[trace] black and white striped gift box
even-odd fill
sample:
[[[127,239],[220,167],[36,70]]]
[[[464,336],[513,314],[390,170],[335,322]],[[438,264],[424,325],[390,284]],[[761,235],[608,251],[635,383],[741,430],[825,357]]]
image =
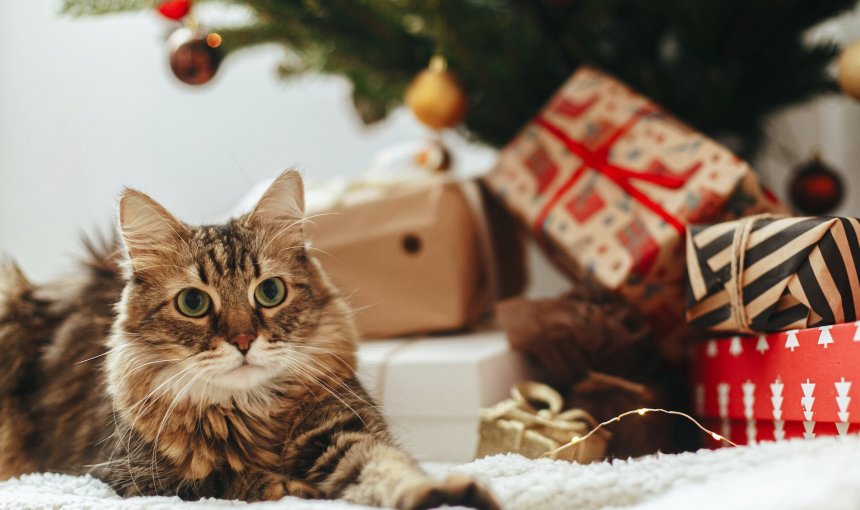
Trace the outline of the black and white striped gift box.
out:
[[[694,327],[722,331],[765,332],[796,329],[854,321],[860,317],[860,280],[857,275],[860,263],[860,219],[838,217],[751,217],[725,223],[689,227],[687,238],[687,319]]]

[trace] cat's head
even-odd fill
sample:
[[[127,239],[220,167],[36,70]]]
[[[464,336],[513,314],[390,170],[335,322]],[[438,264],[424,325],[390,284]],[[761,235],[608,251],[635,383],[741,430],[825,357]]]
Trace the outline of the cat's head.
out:
[[[123,193],[119,205],[119,228],[127,252],[126,269],[127,283],[120,300],[106,364],[110,389],[116,398],[139,399],[142,393],[151,398],[188,399],[201,404],[228,403],[259,398],[289,383],[311,387],[351,376],[355,363],[355,329],[348,309],[328,280],[318,262],[309,254],[303,233],[304,211],[303,185],[300,175],[291,169],[277,178],[250,213],[222,225],[193,227],[178,220],[147,195],[130,189]]]

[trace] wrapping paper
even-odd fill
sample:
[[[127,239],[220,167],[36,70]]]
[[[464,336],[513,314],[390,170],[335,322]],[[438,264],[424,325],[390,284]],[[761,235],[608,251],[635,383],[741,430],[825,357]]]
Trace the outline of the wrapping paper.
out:
[[[737,336],[699,343],[694,347],[692,373],[693,400],[696,414],[704,419],[715,431],[737,443],[743,444],[803,437],[809,439],[824,435],[844,435],[860,433],[860,322],[842,324],[752,336]]]
[[[502,151],[498,165],[486,178],[489,185],[534,233],[562,269],[577,277],[590,276],[641,308],[659,331],[666,333],[683,323],[684,284],[683,241],[686,224],[729,219],[755,213],[781,210],[780,206],[763,191],[751,169],[728,150],[664,113],[658,106],[602,72],[586,67],[577,71],[530,124]]]
[[[857,275],[860,264],[860,220],[853,218],[823,217],[752,218],[712,225],[691,227],[687,242],[688,283],[687,318],[696,327],[721,331],[768,332],[812,327],[855,321],[860,315],[860,280]]]

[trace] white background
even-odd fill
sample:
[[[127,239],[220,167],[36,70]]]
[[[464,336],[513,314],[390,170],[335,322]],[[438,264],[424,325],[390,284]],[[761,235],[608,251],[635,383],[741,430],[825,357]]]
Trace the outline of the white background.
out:
[[[275,68],[284,51],[276,45],[247,50],[227,58],[214,82],[202,88],[190,88],[175,81],[168,70],[164,38],[168,24],[153,12],[78,19],[58,16],[59,3],[51,0],[0,0],[0,253],[12,254],[34,280],[46,279],[72,266],[69,255],[79,252],[78,232],[110,228],[116,196],[123,186],[136,187],[152,195],[181,218],[193,223],[208,220],[227,210],[256,182],[297,163],[310,180],[361,173],[381,149],[428,136],[406,111],[400,111],[382,125],[366,129],[351,108],[348,83],[336,78],[312,76],[288,82],[277,79]],[[837,98],[798,108],[777,118],[772,129],[802,158],[816,144],[847,177],[849,197],[840,213],[860,213],[860,176],[856,171],[860,150],[856,139],[860,121],[860,107],[849,99]],[[789,173],[782,168],[795,163],[770,151],[758,165],[780,192]],[[824,27],[819,34],[847,41],[860,36],[856,15]],[[538,286],[546,290],[563,289],[564,282],[545,270],[537,271]]]

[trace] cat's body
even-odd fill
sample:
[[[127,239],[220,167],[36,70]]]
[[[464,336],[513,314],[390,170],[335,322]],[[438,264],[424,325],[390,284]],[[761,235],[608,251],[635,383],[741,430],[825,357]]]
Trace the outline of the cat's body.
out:
[[[280,498],[285,495],[345,499],[359,503],[402,508],[426,508],[445,503],[497,508],[491,496],[471,479],[432,480],[394,444],[381,415],[355,378],[356,333],[348,308],[306,249],[301,231],[302,209],[301,180],[293,171],[278,178],[251,214],[221,226],[193,228],[183,224],[146,196],[130,190],[120,204],[120,227],[125,249],[101,253],[96,249],[85,271],[56,285],[34,287],[8,262],[0,271],[0,440],[0,479],[35,471],[94,473],[123,495],[177,495],[186,499],[213,497],[254,501]]]

